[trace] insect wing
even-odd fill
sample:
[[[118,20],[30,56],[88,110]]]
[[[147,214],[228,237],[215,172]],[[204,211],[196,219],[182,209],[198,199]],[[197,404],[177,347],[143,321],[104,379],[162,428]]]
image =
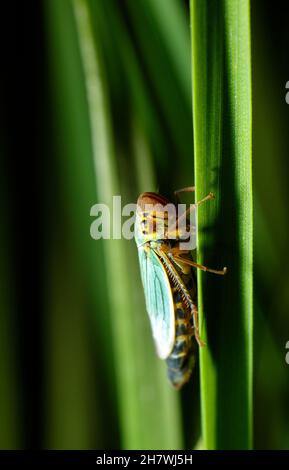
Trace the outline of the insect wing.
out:
[[[173,299],[170,283],[167,274],[161,261],[153,249],[146,250],[142,246],[139,250],[139,256],[142,280],[145,294],[146,305],[150,320],[154,339],[158,355],[162,359],[166,359],[171,352],[174,344],[175,336],[175,319]]]

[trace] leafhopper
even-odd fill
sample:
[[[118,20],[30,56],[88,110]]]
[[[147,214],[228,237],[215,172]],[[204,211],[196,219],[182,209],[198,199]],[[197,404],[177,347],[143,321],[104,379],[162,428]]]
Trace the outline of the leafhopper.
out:
[[[194,337],[199,346],[204,346],[199,333],[196,284],[192,267],[217,274],[222,275],[226,274],[226,268],[219,270],[212,269],[197,263],[193,260],[189,250],[182,249],[182,243],[188,232],[188,220],[190,213],[203,203],[215,197],[212,193],[193,205],[182,214],[178,213],[177,205],[172,203],[166,198],[156,193],[146,192],[140,195],[137,202],[137,206],[135,226],[135,238],[138,250],[142,282],[145,295],[146,307],[150,321],[154,340],[158,356],[167,362],[169,380],[175,388],[180,389],[190,378],[195,360],[195,352],[192,337]],[[177,198],[181,192],[193,192],[195,187],[188,187],[174,192]],[[171,207],[176,209],[170,212]]]

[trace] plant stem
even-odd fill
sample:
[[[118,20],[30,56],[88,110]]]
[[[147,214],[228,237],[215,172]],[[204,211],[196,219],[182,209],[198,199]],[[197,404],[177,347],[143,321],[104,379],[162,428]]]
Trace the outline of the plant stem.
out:
[[[207,266],[220,268],[224,265],[228,266],[228,275],[219,278],[198,272],[198,295],[202,338],[207,344],[200,352],[201,398],[203,437],[205,449],[251,448],[252,444],[252,347],[253,321],[252,208],[251,135],[251,64],[249,2],[245,0],[226,0],[222,2],[191,0],[192,56],[193,108],[196,198],[200,199],[211,191],[215,192],[216,200],[201,207],[198,212],[198,262]]]

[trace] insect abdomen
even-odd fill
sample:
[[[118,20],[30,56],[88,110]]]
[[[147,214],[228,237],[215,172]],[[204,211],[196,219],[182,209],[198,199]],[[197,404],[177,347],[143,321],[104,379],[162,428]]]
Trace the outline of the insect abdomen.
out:
[[[179,295],[175,290],[173,299],[178,300],[174,302],[175,307],[176,329],[176,335],[173,349],[166,361],[168,368],[168,377],[172,384],[176,388],[181,388],[183,384],[188,381],[192,372],[195,360],[192,343],[192,326],[188,314],[183,305],[179,300]]]

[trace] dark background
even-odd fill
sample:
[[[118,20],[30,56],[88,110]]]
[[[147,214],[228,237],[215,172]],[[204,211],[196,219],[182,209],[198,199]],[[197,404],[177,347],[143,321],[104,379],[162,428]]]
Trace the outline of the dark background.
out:
[[[6,259],[5,268],[1,274],[1,296],[11,287],[13,307],[10,311],[11,333],[10,340],[16,365],[18,415],[17,438],[5,439],[5,429],[0,429],[0,447],[39,448],[49,447],[46,437],[47,433],[45,359],[45,304],[47,300],[46,267],[50,242],[57,240],[64,217],[59,206],[59,193],[61,189],[58,178],[55,123],[52,118],[54,111],[53,92],[51,88],[48,43],[44,4],[40,2],[5,3],[2,7],[1,44],[1,73],[2,79],[1,96],[1,227],[2,237],[1,260]],[[289,270],[288,265],[288,209],[289,107],[285,102],[285,84],[289,79],[288,2],[252,1],[253,120],[253,172],[255,196],[255,272],[256,320],[261,326],[255,333],[255,447],[260,448],[289,448],[289,415],[288,382],[289,367],[285,365],[285,341],[289,340],[288,313],[289,298],[288,293]],[[104,429],[100,440],[94,436],[93,427],[87,441],[79,443],[79,447],[89,448],[99,447],[116,448],[120,445],[116,406],[106,403],[105,389],[100,394],[105,411],[100,419],[113,424]],[[158,168],[160,186],[167,191],[173,186]],[[96,351],[89,346],[93,371]],[[160,110],[158,114],[162,126],[166,127]],[[267,252],[268,236],[272,242]],[[124,5],[122,11],[125,22],[126,14]],[[75,441],[71,446],[78,447]]]

